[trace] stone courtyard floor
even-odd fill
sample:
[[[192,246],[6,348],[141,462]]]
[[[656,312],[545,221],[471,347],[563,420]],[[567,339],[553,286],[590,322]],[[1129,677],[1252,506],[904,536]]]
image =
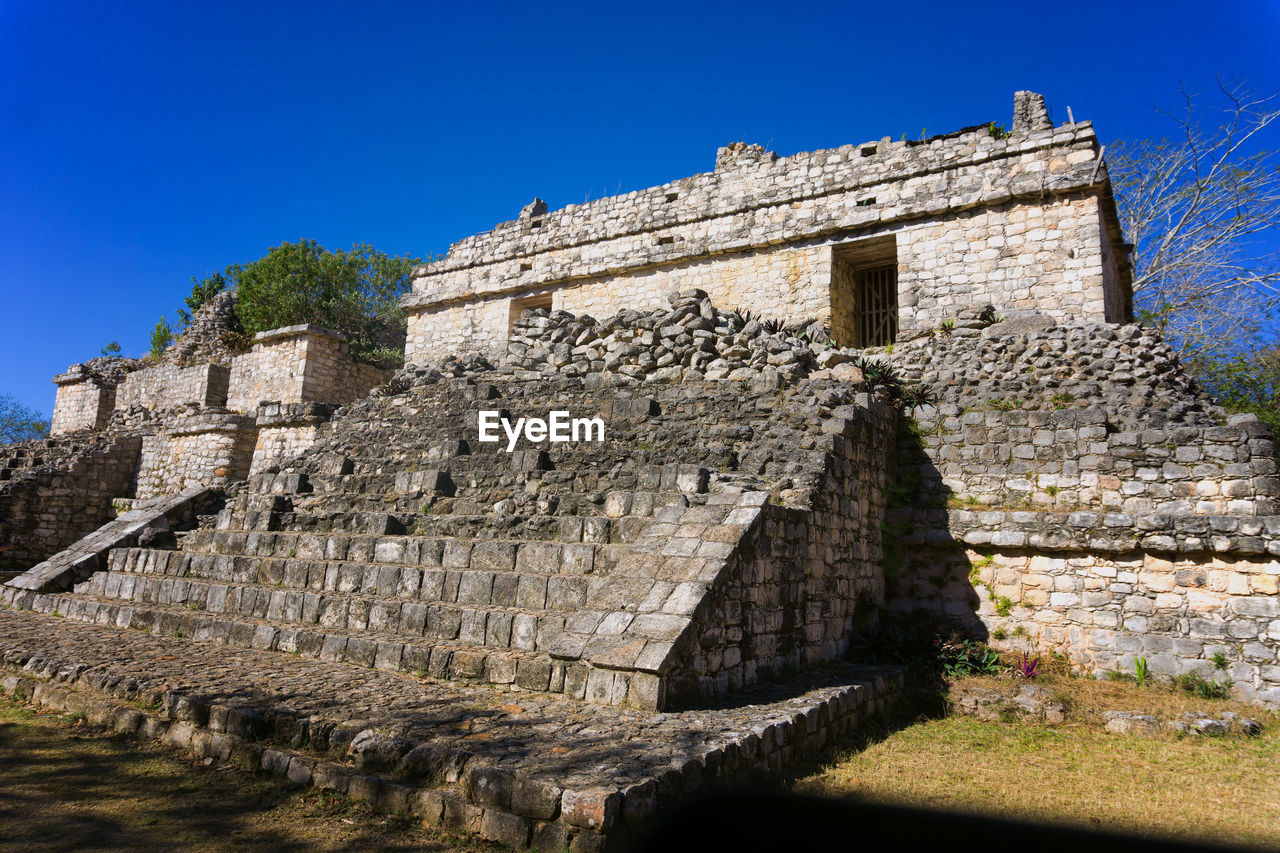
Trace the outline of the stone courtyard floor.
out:
[[[560,849],[570,840],[582,850],[599,840],[598,830],[639,829],[654,811],[715,780],[771,776],[816,753],[877,708],[895,675],[842,664],[817,668],[786,682],[737,692],[724,706],[660,713],[586,704],[553,694],[500,691],[257,650],[231,648],[181,637],[156,636],[9,609],[0,611],[0,687],[12,696],[127,733],[161,740],[186,752],[287,776],[290,780],[374,803],[384,812],[402,812],[443,828],[492,840]]]

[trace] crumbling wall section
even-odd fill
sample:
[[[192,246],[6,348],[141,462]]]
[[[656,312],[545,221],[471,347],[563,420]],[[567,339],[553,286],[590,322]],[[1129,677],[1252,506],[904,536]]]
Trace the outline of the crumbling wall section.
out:
[[[1280,490],[1271,429],[1252,415],[1227,415],[1183,373],[1173,352],[1153,333],[1135,326],[1060,324],[1032,316],[987,326],[961,316],[953,329],[903,344],[891,356],[907,376],[931,386],[940,404],[919,408],[899,443],[898,505],[888,513],[886,549],[891,554],[890,607],[900,613],[929,614],[1011,649],[1057,650],[1088,672],[1132,671],[1141,656],[1154,675],[1227,681],[1239,697],[1280,704]]]
[[[197,486],[219,487],[248,477],[257,435],[252,418],[219,410],[178,417],[162,431],[146,437],[142,446],[142,454],[137,477],[137,498],[144,499],[175,494]]]
[[[266,469],[300,455],[317,442],[322,426],[328,422],[337,406],[332,404],[282,404],[271,403],[259,406],[256,423],[258,431],[249,474],[260,474]]]
[[[117,389],[115,409],[126,410],[134,405],[154,410],[161,410],[190,403],[203,407],[225,405],[227,400],[230,371],[226,365],[208,363],[186,368],[173,364],[165,364],[131,373]]]
[[[63,374],[53,380],[58,384],[49,435],[58,436],[88,430],[97,430],[105,426],[115,405],[116,391],[115,387],[103,386],[90,376]]]
[[[49,557],[94,530],[114,517],[113,499],[133,495],[142,440],[138,435],[120,434],[91,440],[51,454],[46,463],[24,469],[0,485],[0,545],[12,546],[0,553],[2,564],[26,569]]]

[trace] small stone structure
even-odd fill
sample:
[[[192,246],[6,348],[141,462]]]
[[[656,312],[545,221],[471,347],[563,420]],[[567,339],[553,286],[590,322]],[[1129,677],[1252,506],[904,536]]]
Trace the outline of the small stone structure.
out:
[[[5,561],[31,566],[112,518],[112,498],[151,498],[174,494],[199,485],[220,487],[245,478],[302,452],[315,440],[317,430],[339,406],[360,398],[391,375],[390,371],[352,360],[342,334],[310,325],[293,326],[256,334],[248,353],[235,350],[241,335],[235,321],[233,292],[216,296],[194,313],[191,324],[157,364],[135,359],[101,358],[73,367],[53,380],[58,386],[51,432],[55,443],[35,443],[13,455],[14,468],[62,443],[39,478],[14,470],[0,488],[0,503],[7,525],[0,537],[15,545]]]
[[[419,268],[404,306],[409,318],[406,360],[425,363],[472,348],[494,358],[504,351],[512,323],[524,308],[544,307],[604,317],[624,309],[653,309],[671,290],[703,289],[722,309],[742,305],[758,314],[793,321],[822,321],[843,345],[866,346],[890,342],[896,333],[929,329],[968,304],[995,303],[1008,314],[1031,309],[1054,317],[1116,322],[1130,321],[1130,270],[1096,137],[1090,122],[1050,126],[1041,96],[1020,91],[1010,133],[988,124],[916,142],[885,139],[782,158],[755,145],[734,144],[718,151],[715,172],[555,211],[531,206],[518,219],[454,244],[444,259]]]

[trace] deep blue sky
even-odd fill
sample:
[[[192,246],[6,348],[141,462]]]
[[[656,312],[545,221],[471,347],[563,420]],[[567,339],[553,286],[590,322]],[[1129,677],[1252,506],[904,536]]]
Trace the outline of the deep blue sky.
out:
[[[194,276],[256,258],[280,242],[313,237],[332,249],[366,241],[391,254],[425,255],[513,216],[536,195],[556,207],[710,170],[717,147],[735,140],[757,141],[785,154],[878,138],[943,132],[990,120],[1008,124],[1015,88],[1045,92],[1055,121],[1092,118],[1104,140],[1159,134],[1168,126],[1152,106],[1177,104],[1179,80],[1206,91],[1219,71],[1280,89],[1280,2],[1261,0],[1069,3],[1006,2],[629,4],[467,3],[64,3],[47,0],[0,0],[0,277],[4,321],[0,338],[0,390],[47,414],[55,396],[50,377],[116,339],[129,355],[141,355],[155,320],[180,306]]]

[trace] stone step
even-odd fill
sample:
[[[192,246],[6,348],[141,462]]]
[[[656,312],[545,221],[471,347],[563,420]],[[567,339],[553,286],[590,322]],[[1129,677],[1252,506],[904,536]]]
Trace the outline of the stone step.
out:
[[[86,623],[138,630],[155,636],[187,638],[235,647],[280,652],[334,663],[338,662],[443,680],[469,681],[518,687],[524,690],[565,693],[580,699],[585,695],[588,666],[555,660],[543,652],[507,647],[493,647],[456,640],[429,638],[412,640],[386,632],[314,629],[267,619],[193,612],[181,606],[104,599],[74,594],[33,595],[27,609]]]
[[[593,568],[609,568],[618,561],[629,543],[609,540],[612,533],[620,540],[624,534],[636,534],[631,529],[600,524],[574,526],[563,539],[469,538],[446,536],[428,537],[350,536],[342,534],[299,534],[288,532],[195,531],[182,541],[182,553],[222,556],[250,556],[280,559],[315,560],[424,567],[469,568],[545,573],[587,573]]]
[[[351,542],[364,537],[413,539],[418,538],[459,538],[475,540],[554,541],[571,542],[626,543],[634,541],[652,520],[651,516],[505,515],[466,513],[436,515],[419,515],[414,517],[370,514],[328,516],[288,513],[273,513],[245,519],[245,527],[228,528],[217,532],[269,536],[347,537]]]
[[[242,584],[223,584],[169,577],[103,572],[76,588],[73,598],[106,602],[126,602],[176,608],[217,617],[266,620],[279,625],[317,627],[325,631],[375,633],[381,636],[395,636],[400,640],[457,641],[477,646],[542,651],[569,626],[578,632],[594,629],[601,614],[571,608],[546,609],[547,587],[525,589],[523,605],[495,603],[493,593],[478,586],[459,588],[456,603],[431,598],[418,601],[341,592],[319,593]],[[581,605],[586,595],[585,582],[558,598],[556,603]]]
[[[334,594],[354,594],[382,600],[475,604],[557,610],[581,608],[588,590],[607,582],[608,573],[538,573],[465,569],[428,569],[315,561],[283,561],[254,558],[219,557],[215,560],[189,559],[190,555],[165,561],[161,556],[172,551],[136,555],[136,559],[113,558],[110,572],[100,572],[74,589],[115,596],[115,577],[156,579],[226,586],[254,586],[276,591]]]
[[[84,715],[91,723],[220,761],[232,760],[322,790],[336,791],[456,832],[475,833],[518,849],[585,851],[618,846],[654,823],[656,815],[704,787],[769,781],[801,760],[821,758],[819,750],[885,708],[898,677],[850,667],[800,675],[794,684],[770,683],[745,694],[735,704],[685,713],[652,714],[607,705],[578,703],[549,693],[512,692],[513,686],[450,682],[247,648],[230,655],[219,645],[88,624],[11,609],[0,612],[0,691],[55,713]]]

